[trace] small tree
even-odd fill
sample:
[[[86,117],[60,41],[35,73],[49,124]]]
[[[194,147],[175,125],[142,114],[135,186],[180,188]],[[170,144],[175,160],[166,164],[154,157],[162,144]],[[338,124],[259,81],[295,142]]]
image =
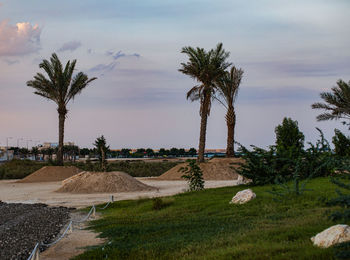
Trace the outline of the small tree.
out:
[[[102,171],[107,171],[107,166],[106,155],[109,150],[109,146],[107,146],[106,141],[106,140],[103,135],[102,136],[97,138],[94,144],[94,145],[96,148],[99,158],[100,166]]]
[[[339,156],[350,156],[350,138],[345,136],[340,130],[336,129],[335,130],[335,135],[332,139],[332,143],[334,144],[334,152]]]
[[[185,174],[181,176],[183,177],[181,178],[187,179],[189,184],[189,190],[191,191],[195,191],[204,189],[204,184],[203,175],[202,171],[199,166],[195,160],[188,160],[189,163],[187,167],[182,167],[178,170],[183,173]]]
[[[275,128],[276,140],[276,152],[278,155],[282,155],[288,158],[297,157],[300,155],[304,146],[304,134],[299,130],[297,121],[294,121],[290,118],[285,117],[281,125],[279,125]]]

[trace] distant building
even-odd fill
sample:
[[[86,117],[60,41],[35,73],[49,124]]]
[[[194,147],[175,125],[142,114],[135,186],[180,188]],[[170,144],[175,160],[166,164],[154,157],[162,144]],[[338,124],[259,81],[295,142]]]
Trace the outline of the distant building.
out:
[[[41,148],[41,149],[54,148],[58,147],[58,143],[56,142],[44,142]],[[76,144],[73,142],[64,142],[64,146],[73,146]]]
[[[6,151],[6,147],[0,147],[0,161],[4,161],[11,160],[14,158],[14,152],[15,151],[11,150]]]

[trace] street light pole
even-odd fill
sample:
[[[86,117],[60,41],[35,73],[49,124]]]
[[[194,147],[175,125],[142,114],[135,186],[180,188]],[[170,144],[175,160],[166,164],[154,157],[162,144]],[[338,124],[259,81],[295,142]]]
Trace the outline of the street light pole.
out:
[[[29,150],[28,142],[32,142],[32,140],[26,140],[27,150]]]
[[[22,138],[17,138],[17,146],[19,149],[19,141],[24,139]]]
[[[8,140],[13,138],[11,137],[6,137],[6,149],[7,159],[6,157],[7,161],[9,160],[8,147]]]

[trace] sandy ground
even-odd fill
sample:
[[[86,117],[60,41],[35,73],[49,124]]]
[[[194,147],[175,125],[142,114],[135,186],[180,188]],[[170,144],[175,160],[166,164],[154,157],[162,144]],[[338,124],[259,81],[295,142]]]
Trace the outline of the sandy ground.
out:
[[[52,246],[40,254],[40,259],[49,260],[54,260],[69,259],[80,254],[84,252],[88,246],[93,246],[102,244],[105,242],[103,239],[95,237],[99,235],[89,230],[83,229],[87,226],[86,222],[79,225],[79,226],[75,225],[73,232],[69,234],[56,244]],[[71,219],[81,219],[85,216],[80,212],[76,212],[71,215]],[[98,215],[95,216],[98,218]]]
[[[72,207],[80,208],[103,203],[108,202],[112,194],[115,200],[122,200],[144,198],[148,198],[173,195],[182,192],[187,189],[188,186],[186,181],[172,181],[156,180],[153,178],[136,178],[146,184],[158,188],[154,191],[132,192],[111,193],[89,194],[80,194],[62,193],[54,192],[61,186],[61,182],[29,183],[16,183],[16,180],[4,180],[0,181],[0,200],[11,203],[44,203],[50,205]],[[233,186],[237,184],[237,180],[214,181],[205,181],[205,188],[211,188],[227,186]]]
[[[140,181],[146,184],[158,188],[154,191],[132,192],[93,194],[82,194],[60,193],[54,192],[61,186],[61,182],[24,183],[16,183],[16,180],[4,180],[0,181],[0,200],[11,203],[43,203],[54,206],[60,206],[80,208],[108,202],[112,194],[115,200],[122,200],[144,198],[148,198],[173,195],[185,191],[188,187],[187,181],[179,181],[157,180],[154,178],[136,178]],[[97,234],[89,230],[84,230],[82,225],[81,229],[77,228],[72,233],[68,235],[55,245],[40,254],[40,259],[69,259],[84,252],[85,247],[105,243],[102,239],[96,237]],[[209,180],[205,182],[205,188],[211,188],[229,186],[233,186],[237,184],[237,180],[213,181]],[[73,213],[72,219],[81,219],[79,212]]]

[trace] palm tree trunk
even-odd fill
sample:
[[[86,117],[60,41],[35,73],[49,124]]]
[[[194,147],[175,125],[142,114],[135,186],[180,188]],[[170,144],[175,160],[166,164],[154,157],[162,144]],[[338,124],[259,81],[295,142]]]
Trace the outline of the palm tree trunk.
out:
[[[57,156],[57,164],[61,166],[63,166],[63,153],[64,135],[64,126],[66,115],[66,113],[59,112],[59,142]]]
[[[235,131],[236,117],[234,109],[232,106],[228,106],[230,107],[227,110],[226,116],[227,130],[227,140],[226,157],[235,157],[234,148],[234,135]]]
[[[198,158],[198,162],[200,163],[205,161],[204,158],[205,147],[206,137],[206,133],[207,123],[208,113],[210,101],[210,91],[208,96],[208,94],[204,96],[204,99],[202,103],[201,101],[201,117],[200,134],[199,141]]]

